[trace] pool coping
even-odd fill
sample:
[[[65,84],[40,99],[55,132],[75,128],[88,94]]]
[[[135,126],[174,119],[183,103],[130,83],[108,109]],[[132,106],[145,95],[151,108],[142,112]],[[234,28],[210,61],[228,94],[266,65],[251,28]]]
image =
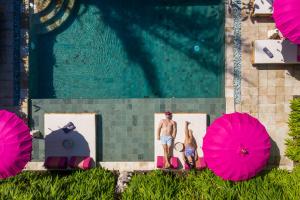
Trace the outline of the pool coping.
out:
[[[25,120],[27,120],[29,112],[28,99],[29,101],[29,90],[28,86],[29,70],[29,39],[30,41],[29,34],[29,21],[30,5],[30,1],[32,0],[22,0],[20,7],[21,7],[21,19],[19,23],[21,23],[20,38],[20,47],[19,51],[20,51],[19,55],[20,59],[19,66],[20,70],[19,81],[19,93],[18,97],[19,111],[22,116],[26,116]]]
[[[234,96],[235,90],[234,83],[235,75],[234,71],[235,67],[234,62],[234,56],[233,51],[234,53],[235,49],[232,38],[236,37],[235,36],[234,27],[234,20],[232,15],[229,11],[231,7],[230,3],[229,5],[229,0],[224,0],[225,12],[225,28],[224,26],[225,32],[225,75],[224,73],[225,79],[225,93],[226,109],[226,113],[230,113],[235,112],[235,100]]]
[[[137,162],[127,161],[124,161],[120,162],[97,162],[96,168],[97,167],[101,167],[108,170],[119,171],[145,171],[160,170],[154,165],[157,163],[153,162]],[[44,162],[30,162],[25,166],[24,171],[52,171],[44,167]],[[292,171],[293,167],[294,166],[288,165],[280,165],[279,168],[285,170]],[[277,166],[268,165],[265,169],[271,169],[275,167],[277,168]],[[181,169],[175,169],[173,170],[180,171],[185,171],[187,170]],[[68,170],[73,170],[71,169],[65,169]],[[159,169],[162,170],[164,169]]]
[[[121,162],[97,162],[97,166],[95,167],[101,167],[109,170],[128,171],[145,171],[154,170],[156,169],[155,162],[137,162],[127,161],[123,161]],[[36,170],[41,171],[47,171],[49,170],[44,167],[44,162],[29,162],[26,166],[24,170],[25,171],[34,171]]]

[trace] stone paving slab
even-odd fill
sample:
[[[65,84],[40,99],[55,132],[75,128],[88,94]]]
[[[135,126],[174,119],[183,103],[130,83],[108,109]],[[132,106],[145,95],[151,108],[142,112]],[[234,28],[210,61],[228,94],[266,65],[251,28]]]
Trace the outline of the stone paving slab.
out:
[[[300,65],[291,66],[281,65],[261,65],[257,68],[251,64],[252,45],[251,46],[252,41],[260,39],[267,39],[267,31],[275,28],[275,25],[272,19],[260,18],[251,18],[249,15],[246,20],[242,21],[242,66],[241,71],[242,75],[241,86],[241,103],[234,106],[236,111],[248,112],[259,119],[266,127],[272,139],[272,156],[270,162],[282,166],[292,166],[292,162],[284,156],[285,146],[285,138],[287,137],[288,129],[288,115],[290,111],[289,106],[290,100],[296,95],[300,95]],[[248,4],[250,0],[241,0],[244,5]]]

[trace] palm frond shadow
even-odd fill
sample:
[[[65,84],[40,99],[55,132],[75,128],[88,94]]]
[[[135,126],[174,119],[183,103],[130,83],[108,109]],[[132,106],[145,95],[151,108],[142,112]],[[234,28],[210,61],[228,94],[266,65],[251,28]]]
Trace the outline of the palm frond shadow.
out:
[[[217,54],[222,53],[223,49],[224,33],[217,36],[210,36],[207,27],[211,27],[215,29],[219,32],[224,32],[224,16],[222,15],[224,7],[222,6],[217,7],[212,13],[208,13],[204,10],[200,13],[188,13],[187,8],[182,5],[192,6],[207,5],[218,5],[221,1],[217,0],[211,1],[203,1],[201,2],[193,0],[183,2],[181,1],[170,1],[166,0],[162,1],[142,1],[132,0],[124,2],[119,0],[106,0],[102,1],[83,1],[84,9],[78,15],[79,21],[81,16],[87,12],[89,6],[95,6],[99,9],[99,13],[94,13],[100,16],[102,21],[115,32],[126,50],[126,54],[131,61],[138,64],[142,69],[148,83],[152,88],[152,93],[156,96],[163,96],[160,86],[160,81],[156,76],[156,64],[152,62],[154,56],[145,48],[143,39],[139,33],[143,31],[161,40],[175,50],[179,51],[189,58],[193,60],[203,67],[215,74],[223,72],[220,69],[220,64],[225,59],[214,61],[197,54],[193,54],[190,47],[187,47],[176,39],[179,37],[192,44],[201,42],[203,51],[209,52],[213,54]],[[215,26],[210,26],[213,20]],[[138,51],[140,56],[135,56]]]
[[[158,97],[164,97],[161,80],[157,75],[160,66],[153,61],[155,56],[145,44],[145,38],[141,35],[144,33],[161,41],[170,48],[178,52],[199,65],[199,67],[213,74],[223,76],[224,72],[224,14],[224,5],[222,0],[205,0],[201,1],[195,0],[189,0],[185,1],[179,0],[131,0],[127,1],[117,0],[79,0],[77,4],[71,20],[57,30],[51,33],[52,46],[55,44],[57,35],[65,30],[76,20],[84,27],[84,21],[80,19],[88,12],[91,6],[97,8],[98,12],[94,13],[109,29],[113,31],[120,41],[129,60],[141,69],[152,94],[151,96]],[[45,74],[53,74],[53,68],[56,64],[55,57],[51,51],[54,49],[50,47],[44,53],[54,58],[44,67]],[[56,95],[53,86],[53,82],[49,81],[40,90],[45,90],[54,99]],[[200,44],[201,48],[201,53],[193,53],[193,47]],[[193,6],[204,6],[198,13],[192,10]],[[214,59],[209,55],[221,55]],[[207,7],[213,8],[208,12]],[[218,34],[212,35],[213,32]],[[44,41],[48,43],[51,46],[50,42]]]

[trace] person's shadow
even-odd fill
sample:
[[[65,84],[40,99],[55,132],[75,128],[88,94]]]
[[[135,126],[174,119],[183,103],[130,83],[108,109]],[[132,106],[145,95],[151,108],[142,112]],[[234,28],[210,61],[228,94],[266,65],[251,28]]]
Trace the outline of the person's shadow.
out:
[[[294,44],[293,44],[288,40],[283,40],[282,43],[282,48],[281,52],[283,56],[283,61],[286,62],[290,62],[294,60],[296,62],[294,55],[296,55],[291,52],[292,51],[290,50],[294,48],[291,48]],[[295,47],[295,51],[297,52],[297,50]]]
[[[50,156],[62,156],[70,158],[72,156],[90,156],[90,150],[89,145],[84,136],[77,131],[71,131],[67,133],[64,132],[62,128],[57,130],[53,131],[48,135],[45,138],[45,158],[49,157]]]

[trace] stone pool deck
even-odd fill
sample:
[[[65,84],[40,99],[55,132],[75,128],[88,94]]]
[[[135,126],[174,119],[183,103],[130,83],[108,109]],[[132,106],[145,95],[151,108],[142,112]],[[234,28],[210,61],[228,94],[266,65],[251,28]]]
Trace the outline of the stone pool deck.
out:
[[[235,105],[230,104],[232,99],[227,100],[227,111],[247,112],[256,117],[265,125],[273,141],[272,153],[274,156],[270,162],[275,165],[278,165],[289,168],[294,164],[284,156],[285,146],[285,139],[287,136],[288,130],[288,116],[290,112],[290,101],[296,96],[300,95],[300,65],[266,65],[254,66],[251,64],[252,48],[252,41],[260,39],[267,39],[267,31],[270,30],[275,29],[274,21],[270,18],[253,18],[250,16],[251,8],[251,2],[248,0],[242,0],[241,21],[241,50],[242,54],[241,81],[241,101]],[[232,91],[232,80],[227,78],[226,81],[226,96],[231,95]],[[227,19],[226,29],[233,25],[232,20]],[[227,50],[227,54],[231,52]],[[227,71],[229,66],[227,64]]]

